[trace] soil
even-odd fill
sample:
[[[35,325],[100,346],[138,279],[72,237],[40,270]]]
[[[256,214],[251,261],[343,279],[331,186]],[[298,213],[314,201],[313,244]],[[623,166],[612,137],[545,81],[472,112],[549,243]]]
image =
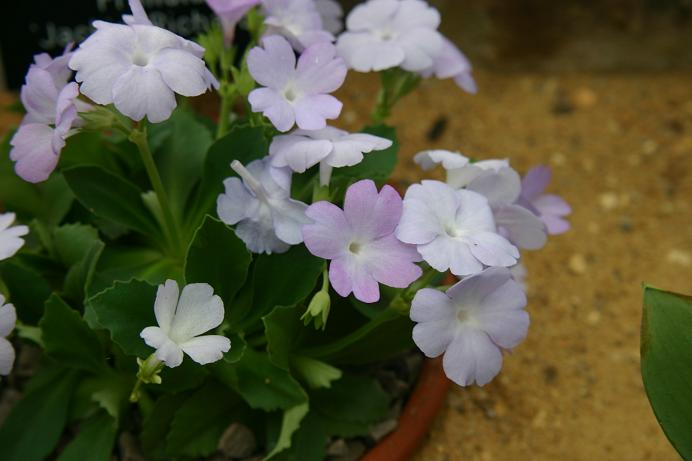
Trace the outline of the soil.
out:
[[[474,97],[461,92],[451,82],[427,81],[397,106],[390,121],[398,127],[402,153],[395,177],[405,184],[423,177],[410,158],[421,149],[435,147],[456,150],[477,158],[510,157],[514,166],[522,172],[537,162],[551,165],[555,174],[550,190],[563,196],[573,207],[571,232],[552,238],[542,251],[526,253],[524,262],[528,269],[529,305],[532,321],[528,339],[507,357],[501,375],[485,388],[454,388],[427,441],[413,461],[619,460],[679,460],[657,424],[645,396],[639,372],[639,338],[642,282],[680,292],[692,292],[692,73],[541,73],[485,71],[476,73],[480,93]],[[366,120],[378,85],[374,76],[352,74],[340,95],[346,102],[340,125],[356,130]],[[0,136],[19,119],[16,115],[0,110]],[[16,99],[0,93],[0,107]]]

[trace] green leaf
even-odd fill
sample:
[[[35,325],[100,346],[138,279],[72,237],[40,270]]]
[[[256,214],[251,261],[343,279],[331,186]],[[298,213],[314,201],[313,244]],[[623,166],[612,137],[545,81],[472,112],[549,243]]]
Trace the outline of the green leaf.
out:
[[[176,217],[181,220],[190,194],[193,188],[202,175],[207,152],[213,141],[212,135],[205,125],[200,122],[190,110],[177,110],[166,122],[152,126],[152,130],[166,131],[168,135],[163,140],[155,152],[156,161],[164,187],[167,192],[170,204]],[[152,132],[152,136],[157,134]]]
[[[203,177],[188,223],[189,228],[194,229],[198,227],[206,214],[215,215],[217,197],[224,191],[223,180],[236,174],[230,169],[230,164],[233,160],[237,160],[244,164],[263,157],[268,153],[268,145],[262,127],[246,127],[235,129],[211,145],[205,161]]]
[[[362,326],[349,334],[329,343],[302,350],[300,354],[340,364],[359,365],[376,362],[396,356],[413,347],[411,333],[413,328],[413,324],[409,317],[391,309],[386,309],[375,316]],[[328,323],[327,334],[329,338],[330,326]]]
[[[234,231],[217,219],[207,215],[201,226],[196,232],[188,250],[185,266],[186,283],[204,282],[209,284],[214,288],[214,292],[221,297],[227,310],[231,309],[231,302],[235,295],[245,282],[252,258],[245,245],[236,235]]]
[[[46,458],[58,443],[67,419],[68,410],[75,387],[76,374],[62,369],[41,372],[32,380],[20,402],[16,404],[0,429],[0,444],[3,461],[40,461]]]
[[[118,176],[97,166],[79,166],[66,169],[63,173],[70,187],[80,202],[89,210],[98,216],[112,220],[131,229],[152,237],[160,241],[162,240],[160,229],[153,216],[146,207],[141,197],[142,191],[133,184]]]
[[[50,295],[52,291],[51,287],[45,279],[38,272],[31,268],[18,264],[13,260],[0,263],[0,276],[10,292],[10,301],[15,305],[19,319],[23,322],[29,324],[36,324],[43,314],[45,301]]]
[[[273,458],[279,453],[291,446],[291,439],[293,435],[299,428],[302,420],[308,412],[309,407],[307,402],[288,409],[284,411],[279,437],[275,445],[271,451],[262,461],[267,461]]]
[[[327,418],[353,423],[369,425],[382,420],[388,415],[389,409],[390,397],[385,393],[374,379],[346,374],[342,378],[334,382],[330,389],[319,389],[312,392],[310,397],[311,407]]]
[[[166,437],[170,430],[171,423],[178,410],[185,402],[184,397],[179,394],[170,394],[162,397],[157,400],[148,416],[144,420],[140,438],[143,450],[149,459],[168,459],[165,452],[166,442]]]
[[[330,388],[332,382],[342,378],[342,371],[324,362],[311,358],[296,355],[291,357],[291,369],[295,371],[298,376],[312,389],[321,388]]]
[[[231,312],[231,329],[240,330],[258,320],[272,310],[276,305],[291,306],[305,299],[314,289],[317,279],[322,273],[324,260],[311,255],[303,245],[291,247],[285,254],[259,255],[256,260],[253,276],[254,297],[252,303],[236,306]]]
[[[166,440],[167,445],[166,453],[172,456],[179,456],[200,457],[209,455],[216,450],[220,437],[228,426],[238,418],[238,413],[242,412],[242,402],[224,386],[212,380],[192,395],[176,412],[171,424],[171,428]]]
[[[287,409],[301,404],[307,401],[307,395],[298,382],[291,376],[289,372],[273,364],[266,353],[258,352],[250,348],[246,348],[245,352],[238,362],[231,364],[223,360],[218,362],[211,366],[212,372],[219,380],[238,393],[246,400],[251,407],[269,411],[280,409]]]
[[[67,224],[56,229],[53,233],[53,246],[60,259],[68,269],[64,284],[64,291],[71,298],[81,302],[86,293],[86,289],[92,278],[98,260],[105,246],[99,238],[97,230],[91,226],[79,224]]]
[[[89,289],[89,294],[94,295],[112,286],[115,281],[125,282],[134,279],[145,281],[153,285],[161,284],[167,279],[182,280],[181,268],[176,261],[163,255],[159,250],[143,247],[108,246],[103,251],[98,260]]]
[[[144,359],[154,352],[152,348],[146,345],[139,335],[144,328],[156,325],[153,306],[156,294],[156,287],[141,281],[134,280],[129,282],[116,282],[112,288],[106,290],[87,300],[87,305],[98,325],[109,331],[113,341],[119,345],[126,354],[137,356]]]
[[[660,290],[650,287],[644,287],[644,305],[641,334],[641,371],[646,391],[657,419],[671,443],[685,460],[692,460],[692,434],[689,429],[692,425],[692,393],[690,385],[692,379],[692,297],[677,294]]]
[[[329,426],[322,417],[312,410],[302,420],[298,429],[293,435],[291,446],[284,451],[280,459],[288,461],[322,461],[326,459],[327,430]]]
[[[105,367],[103,351],[99,339],[77,312],[69,306],[58,296],[54,294],[45,302],[45,313],[39,324],[42,332],[42,340],[47,354],[62,364],[74,368],[95,372],[101,371]]]
[[[265,335],[267,339],[267,350],[273,362],[284,369],[289,369],[289,363],[292,352],[298,345],[305,328],[302,322],[295,306],[278,306],[273,309],[271,313],[263,317],[262,320],[265,326]]]
[[[380,151],[374,151],[365,155],[363,161],[355,166],[335,169],[333,175],[334,179],[338,182],[346,177],[351,180],[366,179],[372,179],[378,181],[383,181],[389,178],[394,169],[397,159],[397,154],[399,147],[395,128],[384,125],[378,125],[371,127],[364,128],[363,132],[392,140],[393,142],[392,146],[387,149]]]
[[[82,461],[87,459],[90,461],[109,461],[112,457],[112,453],[117,433],[117,425],[114,419],[106,412],[100,412],[82,424],[79,432],[75,438],[68,444],[58,458],[57,461]]]

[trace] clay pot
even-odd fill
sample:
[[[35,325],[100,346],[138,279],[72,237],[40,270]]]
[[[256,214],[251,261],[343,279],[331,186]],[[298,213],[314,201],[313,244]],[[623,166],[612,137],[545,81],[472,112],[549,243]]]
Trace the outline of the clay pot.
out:
[[[446,377],[442,368],[442,362],[441,358],[429,359],[425,361],[416,385],[400,416],[397,429],[384,438],[370,451],[360,461],[405,461],[409,459],[429,432],[436,416],[442,407],[450,386],[450,382]]]

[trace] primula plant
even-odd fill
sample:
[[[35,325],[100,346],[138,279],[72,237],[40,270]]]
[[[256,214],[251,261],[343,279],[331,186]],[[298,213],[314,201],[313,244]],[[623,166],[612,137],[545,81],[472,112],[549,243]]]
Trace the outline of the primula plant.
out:
[[[0,202],[8,212],[0,216],[0,371],[3,386],[23,394],[0,429],[2,460],[110,460],[123,434],[134,438],[148,459],[184,459],[210,457],[229,427],[244,427],[256,442],[246,454],[272,459],[324,460],[329,437],[361,437],[390,413],[390,398],[373,376],[373,366],[418,349],[427,357],[441,357],[445,374],[460,386],[489,383],[500,371],[504,354],[523,342],[529,326],[520,250],[537,250],[549,235],[567,231],[570,208],[560,197],[543,193],[550,179],[550,169],[538,165],[522,179],[506,159],[476,160],[448,150],[428,150],[414,157],[422,169],[444,168],[447,181],[425,180],[400,191],[386,183],[396,163],[398,144],[394,128],[384,124],[397,101],[413,90],[424,77],[451,78],[466,92],[476,92],[469,62],[461,52],[437,31],[441,15],[422,0],[369,0],[350,11],[343,32],[341,6],[332,0],[207,0],[220,21],[194,43],[152,24],[139,0],[130,0],[131,13],[120,24],[95,20],[93,33],[58,56],[36,55],[20,93],[26,114],[19,128],[6,139],[0,161]],[[381,73],[382,89],[373,99],[372,124],[356,134],[335,127],[344,103],[333,93],[341,87],[349,71]],[[212,120],[196,112],[187,99],[212,91],[220,98],[220,114]]]

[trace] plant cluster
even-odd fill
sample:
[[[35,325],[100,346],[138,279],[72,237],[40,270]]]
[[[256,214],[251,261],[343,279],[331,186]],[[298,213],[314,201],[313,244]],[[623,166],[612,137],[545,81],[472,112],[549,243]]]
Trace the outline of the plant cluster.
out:
[[[362,368],[418,347],[428,357],[442,356],[445,374],[458,385],[486,384],[500,372],[504,353],[524,340],[529,325],[519,249],[534,250],[544,246],[548,235],[566,232],[569,207],[560,197],[543,193],[551,177],[547,167],[537,166],[522,179],[506,159],[476,161],[456,152],[429,149],[414,158],[424,171],[441,165],[447,181],[425,180],[408,188],[403,195],[386,183],[395,165],[398,145],[394,129],[384,124],[396,102],[428,77],[451,78],[465,91],[476,92],[469,62],[457,48],[437,31],[441,15],[423,0],[368,0],[349,13],[342,32],[342,10],[334,0],[207,0],[219,17],[218,24],[194,42],[152,24],[139,0],[130,0],[131,13],[120,23],[95,21],[93,34],[58,57],[37,54],[20,92],[26,118],[2,146],[0,201],[10,212],[0,215],[0,373],[13,382],[14,347],[38,346],[42,352],[39,371],[21,387],[24,395],[0,429],[3,460],[110,460],[118,433],[133,433],[150,459],[187,459],[210,455],[230,423],[240,423],[254,431],[265,459],[323,460],[328,437],[358,437],[387,415],[390,398]],[[326,124],[340,115],[343,103],[332,94],[344,83],[348,70],[381,73],[382,87],[372,110],[373,125],[355,134]],[[185,100],[215,88],[221,100],[218,123],[196,113]],[[245,40],[235,39],[238,25],[246,29]]]

